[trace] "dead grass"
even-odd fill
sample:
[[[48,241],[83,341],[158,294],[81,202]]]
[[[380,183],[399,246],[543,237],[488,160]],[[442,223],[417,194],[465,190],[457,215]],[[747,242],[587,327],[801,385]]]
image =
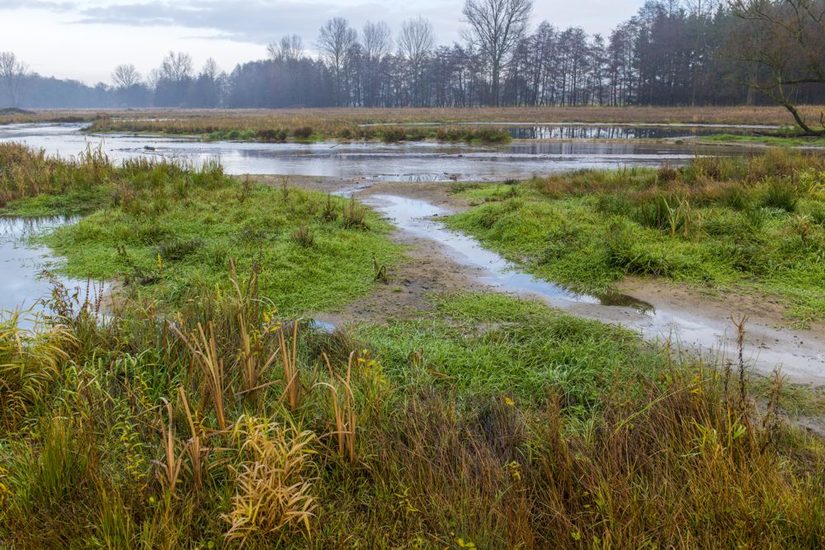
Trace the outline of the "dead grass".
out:
[[[307,476],[312,454],[311,446],[315,440],[314,433],[307,431],[299,432],[256,418],[244,417],[239,419],[233,432],[233,438],[240,447],[245,459],[235,470],[236,493],[232,498],[232,506],[226,518],[230,526],[225,536],[228,541],[244,546],[253,541],[269,540],[270,544],[279,539],[292,528],[303,528],[308,536],[311,532],[311,524],[317,504],[311,493],[313,483]]]
[[[379,124],[438,123],[442,124],[482,122],[548,123],[575,122],[633,124],[668,124],[672,123],[789,125],[793,123],[783,108],[771,106],[735,106],[729,107],[530,107],[451,109],[359,109],[355,108],[339,109],[215,110],[154,109],[135,111],[51,111],[27,115],[0,115],[0,122],[93,121],[95,130],[104,131],[118,130],[209,135],[213,133],[227,134],[234,131],[238,134],[235,139],[243,137],[243,132],[269,132],[282,129],[292,138],[302,140],[315,136],[350,138],[359,137],[358,125]],[[817,118],[824,108],[820,106],[802,106],[801,111],[807,116]]]

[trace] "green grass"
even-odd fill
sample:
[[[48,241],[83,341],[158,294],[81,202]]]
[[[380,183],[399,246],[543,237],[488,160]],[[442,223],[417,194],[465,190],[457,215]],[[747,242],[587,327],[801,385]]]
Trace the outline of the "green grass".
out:
[[[84,192],[103,201],[99,211],[45,238],[68,257],[65,269],[74,274],[120,274],[133,288],[107,316],[57,285],[37,330],[21,330],[13,316],[0,324],[0,548],[406,547],[419,548],[628,547],[820,547],[825,541],[825,447],[820,439],[782,423],[777,415],[785,405],[801,413],[821,411],[821,397],[760,382],[755,394],[746,372],[717,371],[696,360],[681,360],[626,330],[568,316],[531,301],[485,293],[439,296],[419,319],[340,328],[329,335],[292,322],[291,315],[352,299],[372,285],[374,262],[392,262],[401,251],[387,239],[387,226],[357,204],[293,189],[273,189],[227,178],[216,164],[192,171],[175,165],[134,162],[119,169],[90,158],[72,166],[14,152],[23,169],[4,170],[0,190],[13,206],[45,204],[29,211],[46,211],[59,197]],[[492,205],[536,202],[517,187],[466,187],[465,192]],[[761,188],[771,205],[792,204],[793,195]]]
[[[619,547],[736,545],[817,546],[824,540],[823,442],[776,422],[774,406],[763,414],[752,407],[749,386],[725,388],[721,376],[699,364],[674,362],[627,332],[555,314],[536,304],[497,295],[463,295],[440,298],[432,319],[325,335],[300,329],[294,359],[279,350],[292,346],[289,320],[273,316],[248,273],[238,272],[236,292],[206,292],[181,307],[172,326],[154,310],[129,304],[101,323],[90,309],[58,295],[55,310],[62,312],[33,333],[0,323],[0,519],[0,545],[12,547],[279,547],[449,547],[596,546],[609,539]],[[287,362],[297,366],[297,399],[293,405],[284,400]],[[221,403],[228,428],[220,429],[217,403]],[[202,345],[196,340],[199,326],[206,327]]]
[[[15,179],[0,181],[10,200],[0,214],[24,216],[89,215],[39,238],[64,260],[56,270],[79,279],[120,280],[133,295],[177,306],[197,297],[203,289],[226,288],[226,274],[230,261],[243,271],[257,269],[262,293],[284,312],[296,314],[335,309],[369,292],[375,282],[375,265],[393,265],[402,256],[402,248],[389,240],[390,225],[358,203],[294,188],[275,188],[226,177],[218,165],[208,164],[201,169],[189,169],[174,164],[133,161],[114,168],[101,154],[92,152],[77,163],[62,163],[16,148],[3,149],[10,159],[8,166]]]
[[[460,186],[455,190],[475,206],[448,219],[448,226],[468,233],[534,274],[581,291],[603,293],[627,275],[667,279],[721,292],[755,292],[778,296],[794,320],[802,324],[825,317],[825,226],[825,197],[821,157],[784,158],[777,152],[769,158],[757,157],[750,160],[697,160],[689,168],[653,170],[637,169],[609,172],[585,171],[512,185]],[[768,162],[777,164],[774,176],[766,175]]]
[[[372,349],[385,363],[387,372],[401,384],[442,383],[457,391],[460,399],[475,399],[481,396],[507,394],[525,404],[541,403],[551,391],[561,393],[570,410],[589,411],[604,389],[616,384],[633,382],[639,388],[639,381],[662,369],[668,362],[662,351],[644,343],[630,331],[596,322],[579,319],[549,309],[539,302],[521,300],[498,294],[486,293],[446,297],[438,300],[437,315],[427,319],[393,322],[388,325],[364,325],[356,331],[358,338],[370,343]],[[407,358],[418,350],[424,351],[417,369],[409,369]]]
[[[0,213],[4,216],[17,216],[31,218],[45,217],[57,215],[66,216],[80,216],[88,214],[106,206],[109,198],[98,188],[72,191],[60,194],[40,194],[35,196],[18,199],[11,202]]]
[[[285,312],[293,314],[327,310],[343,305],[368,292],[374,283],[374,257],[379,263],[392,265],[400,256],[400,248],[388,240],[389,226],[372,214],[367,214],[364,228],[344,228],[341,220],[346,201],[334,198],[329,200],[337,219],[323,219],[328,198],[322,194],[290,189],[286,197],[281,190],[256,185],[245,191],[241,183],[227,180],[216,186],[189,190],[181,200],[154,194],[148,203],[135,207],[113,206],[102,209],[72,225],[61,227],[42,240],[66,261],[59,269],[71,277],[101,280],[126,279],[139,294],[178,304],[197,295],[200,289],[219,286],[231,260],[242,270],[249,270],[254,265],[258,266],[261,292]],[[304,242],[294,236],[301,226],[312,236],[312,243]]]

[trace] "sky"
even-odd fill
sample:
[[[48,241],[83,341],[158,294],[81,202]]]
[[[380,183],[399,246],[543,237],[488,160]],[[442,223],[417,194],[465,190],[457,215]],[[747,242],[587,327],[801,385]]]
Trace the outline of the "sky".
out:
[[[428,18],[433,23],[438,44],[448,44],[460,39],[463,27],[461,12],[464,0],[179,0],[89,0],[74,2],[55,0],[0,0],[0,51],[12,51],[33,71],[42,75],[75,79],[91,84],[98,82],[110,83],[112,69],[120,63],[133,63],[144,76],[171,50],[189,52],[197,69],[211,56],[223,70],[231,71],[237,63],[265,57],[266,44],[286,34],[300,34],[307,50],[312,52],[319,28],[328,19],[339,16],[346,18],[359,30],[365,22],[384,20],[396,33],[405,19],[420,16]],[[534,0],[533,26],[544,19],[558,27],[579,26],[592,33],[608,33],[612,27],[633,15],[643,0]]]

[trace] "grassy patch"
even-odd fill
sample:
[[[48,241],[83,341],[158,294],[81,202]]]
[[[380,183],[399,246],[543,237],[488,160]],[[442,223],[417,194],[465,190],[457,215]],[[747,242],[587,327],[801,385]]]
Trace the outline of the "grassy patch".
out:
[[[507,186],[482,186],[457,190],[477,206],[449,218],[448,225],[471,234],[535,274],[581,291],[604,292],[625,275],[660,277],[719,290],[754,291],[780,296],[793,317],[802,323],[823,317],[825,302],[821,289],[825,283],[825,193],[822,186],[824,160],[820,157],[776,152],[749,159],[699,159],[684,169],[628,169],[608,172],[584,171]]]
[[[463,547],[594,546],[611,539],[619,547],[743,545],[818,546],[824,538],[823,443],[780,424],[771,406],[765,414],[752,408],[748,385],[727,388],[713,371],[693,364],[674,364],[625,332],[553,314],[537,305],[499,296],[473,295],[440,299],[435,324],[361,329],[355,335],[314,333],[275,316],[260,294],[254,273],[238,272],[228,284],[236,292],[207,291],[182,306],[171,325],[151,309],[129,305],[101,324],[90,309],[56,294],[55,310],[62,312],[33,333],[0,324],[0,505],[0,545],[14,547],[137,547],[244,546],[253,548],[362,546]]]
[[[393,323],[387,326],[363,326],[357,333],[360,339],[369,342],[388,367],[387,372],[404,384],[432,383],[441,383],[456,390],[462,399],[507,394],[523,403],[542,403],[549,393],[559,393],[570,410],[589,411],[605,389],[617,384],[623,384],[649,377],[668,363],[661,351],[644,343],[629,331],[595,322],[575,318],[549,309],[538,302],[518,300],[504,295],[487,293],[456,296],[439,300],[436,318]],[[415,368],[409,368],[409,358],[416,356]],[[389,366],[398,366],[400,370],[389,370]]]
[[[766,136],[737,134],[718,134],[720,135],[704,136],[699,139],[700,142],[715,143],[735,143],[758,144],[780,147],[825,147],[825,138],[819,137],[810,137],[789,135],[785,136],[781,135],[770,135]]]
[[[325,195],[290,189],[286,198],[281,190],[259,186],[244,191],[241,184],[227,180],[214,187],[188,190],[183,199],[164,198],[156,191],[143,205],[120,205],[103,209],[70,226],[60,228],[45,237],[44,242],[66,260],[61,270],[72,277],[100,279],[125,278],[142,294],[177,303],[196,296],[200,288],[216,286],[223,280],[229,261],[233,260],[242,271],[257,265],[262,293],[286,311],[293,313],[322,310],[342,305],[369,291],[373,283],[373,257],[384,264],[392,264],[399,256],[399,248],[389,241],[387,225],[368,212],[361,227],[347,229],[341,220],[348,201],[329,199],[338,219],[326,221],[322,216],[328,200]]]
[[[74,278],[99,280],[120,279],[139,297],[157,299],[167,304],[181,304],[197,297],[202,289],[221,287],[230,261],[240,270],[257,269],[262,293],[291,314],[336,308],[368,292],[374,283],[374,262],[390,266],[399,258],[402,250],[388,239],[389,225],[356,202],[286,187],[277,189],[227,177],[218,165],[208,164],[198,171],[171,164],[131,161],[116,169],[95,152],[75,163],[62,163],[16,148],[5,172],[13,175],[2,185],[11,199],[4,214],[33,216],[92,213],[75,224],[61,227],[41,239],[66,261],[58,269]]]

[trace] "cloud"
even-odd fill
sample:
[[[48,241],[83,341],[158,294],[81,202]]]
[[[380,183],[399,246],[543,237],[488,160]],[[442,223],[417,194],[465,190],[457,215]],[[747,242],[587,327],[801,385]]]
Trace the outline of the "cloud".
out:
[[[68,2],[57,2],[34,0],[3,0],[0,4],[0,10],[13,10],[22,9],[41,10],[55,12],[63,12],[75,10],[78,5]]]
[[[393,19],[393,13],[380,4],[374,3],[353,4],[311,3],[284,0],[239,2],[226,0],[210,0],[170,3],[155,1],[141,3],[117,4],[89,7],[80,11],[77,23],[86,24],[111,24],[137,26],[169,26],[218,30],[222,36],[243,41],[266,43],[283,35],[297,33],[309,41],[315,37],[320,26],[326,19],[337,16],[346,17],[355,23],[369,19]]]

